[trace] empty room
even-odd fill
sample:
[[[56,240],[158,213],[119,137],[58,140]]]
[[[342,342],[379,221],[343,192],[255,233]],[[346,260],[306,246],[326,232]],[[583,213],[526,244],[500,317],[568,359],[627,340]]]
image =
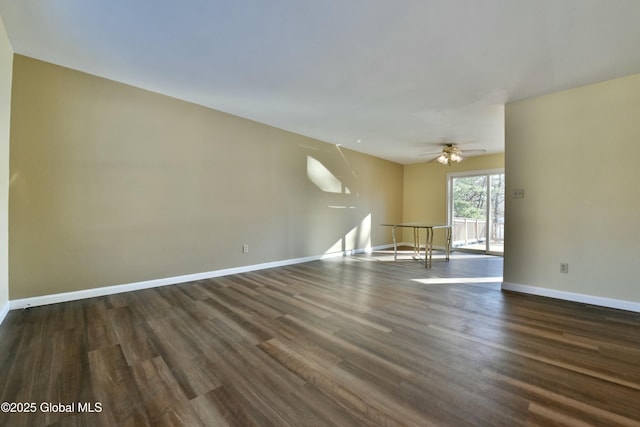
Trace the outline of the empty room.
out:
[[[640,50],[640,3],[635,0],[501,0],[301,2],[161,1],[0,0],[0,426],[640,426],[640,228],[636,226],[640,203]]]

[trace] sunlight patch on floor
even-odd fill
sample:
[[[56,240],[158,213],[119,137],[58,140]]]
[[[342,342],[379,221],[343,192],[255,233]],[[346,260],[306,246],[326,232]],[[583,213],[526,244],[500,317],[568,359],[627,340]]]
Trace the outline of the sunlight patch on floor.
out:
[[[450,284],[473,283],[502,283],[503,277],[501,276],[494,277],[467,277],[445,278],[438,278],[412,279],[414,281],[425,284]]]

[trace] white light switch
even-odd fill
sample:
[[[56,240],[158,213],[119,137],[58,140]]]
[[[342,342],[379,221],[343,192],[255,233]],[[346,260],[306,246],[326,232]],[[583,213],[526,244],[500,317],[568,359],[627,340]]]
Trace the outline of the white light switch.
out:
[[[513,189],[512,192],[512,198],[523,198],[524,196],[524,189]]]

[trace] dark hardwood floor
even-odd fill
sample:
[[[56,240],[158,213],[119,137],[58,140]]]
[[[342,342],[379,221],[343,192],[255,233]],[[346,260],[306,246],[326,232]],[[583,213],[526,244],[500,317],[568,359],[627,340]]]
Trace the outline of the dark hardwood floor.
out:
[[[426,270],[421,263],[407,259],[393,263],[390,252],[370,255],[339,258],[49,306],[10,312],[0,328],[0,402],[15,402],[13,409],[37,408],[32,413],[0,413],[1,426],[157,426],[161,425],[210,426],[472,426],[640,426],[640,314],[499,291],[502,258],[455,253],[448,264],[436,255],[432,270]]]

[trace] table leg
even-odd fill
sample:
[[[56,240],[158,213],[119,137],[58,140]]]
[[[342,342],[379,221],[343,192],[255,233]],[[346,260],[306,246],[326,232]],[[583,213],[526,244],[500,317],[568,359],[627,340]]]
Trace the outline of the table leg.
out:
[[[452,231],[451,227],[446,227],[446,261],[449,261],[450,257],[450,252],[452,237]]]
[[[397,226],[394,225],[392,228],[392,234],[394,250],[394,261],[397,261],[397,247],[396,232]]]
[[[433,229],[431,228],[426,228],[425,249],[425,267],[427,268],[431,268],[432,262],[432,253],[433,233]]]

